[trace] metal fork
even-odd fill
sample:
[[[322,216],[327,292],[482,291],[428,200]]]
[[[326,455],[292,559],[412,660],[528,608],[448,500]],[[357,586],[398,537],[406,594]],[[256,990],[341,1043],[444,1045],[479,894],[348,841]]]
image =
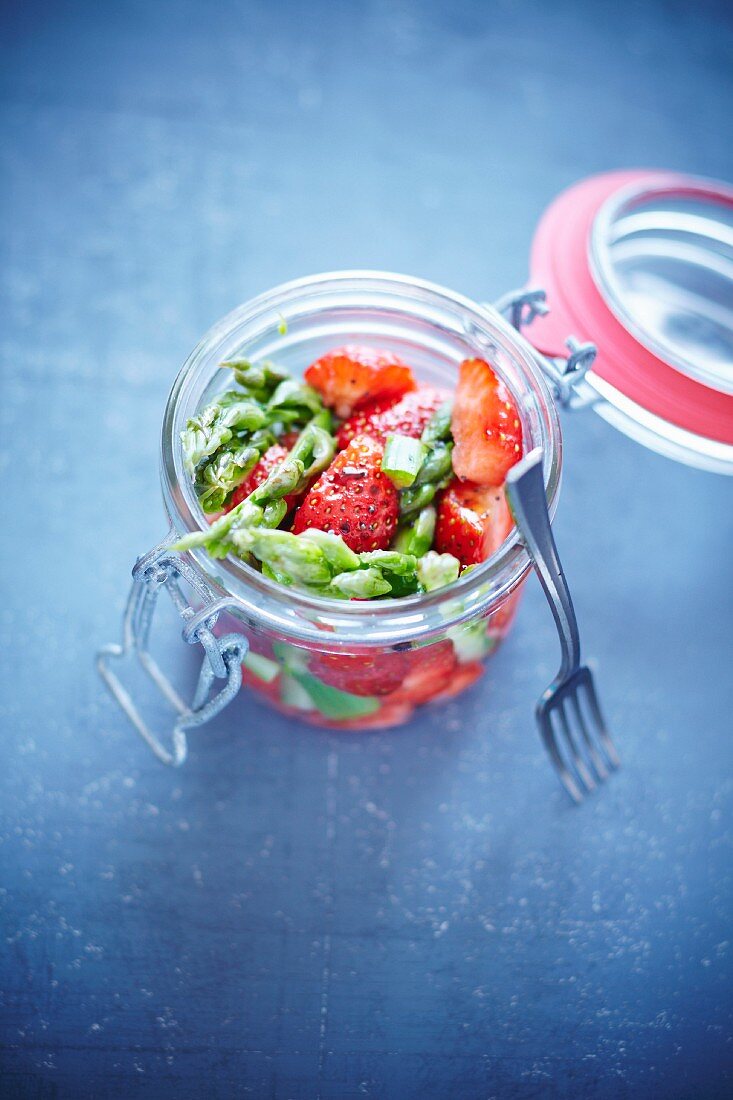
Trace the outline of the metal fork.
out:
[[[548,512],[543,474],[542,449],[537,447],[512,468],[507,476],[506,493],[513,516],[551,607],[562,646],[562,661],[558,674],[539,699],[536,708],[536,717],[541,736],[561,781],[573,800],[578,803],[621,763],[601,713],[591,672],[580,663],[580,642],[576,616],[555,544]],[[587,710],[585,714],[581,704],[584,699]]]

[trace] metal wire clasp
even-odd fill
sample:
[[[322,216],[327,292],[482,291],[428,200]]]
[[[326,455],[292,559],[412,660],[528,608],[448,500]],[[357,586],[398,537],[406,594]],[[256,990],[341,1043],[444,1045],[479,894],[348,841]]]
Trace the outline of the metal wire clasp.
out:
[[[242,678],[241,665],[249,647],[246,637],[236,632],[217,637],[212,632],[220,613],[234,602],[228,598],[215,600],[212,591],[184,558],[168,549],[174,533],[170,531],[165,540],[138,560],[132,572],[133,580],[123,619],[122,642],[105,644],[97,655],[97,668],[110,691],[137,730],[158,758],[167,765],[180,766],[187,757],[187,731],[208,722],[228,704],[240,688]],[[166,590],[184,622],[183,639],[190,644],[200,643],[205,653],[191,707],[185,704],[149,652],[149,635],[156,603],[162,589]],[[142,717],[134,701],[110,666],[133,653],[142,667],[178,714],[172,732],[170,749],[153,733]],[[189,604],[181,588],[181,579],[195,591],[202,604],[198,612]],[[226,683],[214,695],[209,695],[215,679],[225,679]]]
[[[540,365],[560,406],[573,410],[586,407],[598,400],[598,395],[590,391],[590,387],[585,387],[585,392],[577,392],[597,355],[597,347],[591,342],[580,343],[574,336],[569,336],[565,341],[569,354],[567,358],[546,356],[534,349]],[[517,331],[531,324],[535,317],[546,315],[549,311],[544,290],[540,288],[530,288],[507,293],[495,302],[493,308],[506,317]]]

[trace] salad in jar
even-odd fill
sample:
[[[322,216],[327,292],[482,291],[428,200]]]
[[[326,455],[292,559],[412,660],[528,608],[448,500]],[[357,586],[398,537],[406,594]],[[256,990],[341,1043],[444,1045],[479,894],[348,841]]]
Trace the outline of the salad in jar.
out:
[[[503,489],[507,473],[523,454],[522,421],[511,388],[486,360],[472,357],[461,362],[455,391],[419,382],[407,361],[387,349],[348,344],[319,356],[298,379],[272,362],[236,357],[221,364],[230,374],[230,384],[188,420],[181,439],[186,471],[207,522],[171,547],[178,552],[202,547],[212,558],[236,557],[278,585],[332,600],[393,600],[446,587],[493,555],[514,526]],[[243,680],[282,710],[317,724],[344,728],[397,725],[409,719],[416,705],[452,697],[473,683],[513,619],[519,588],[490,617],[449,629],[445,638],[418,647],[321,652],[251,636]]]

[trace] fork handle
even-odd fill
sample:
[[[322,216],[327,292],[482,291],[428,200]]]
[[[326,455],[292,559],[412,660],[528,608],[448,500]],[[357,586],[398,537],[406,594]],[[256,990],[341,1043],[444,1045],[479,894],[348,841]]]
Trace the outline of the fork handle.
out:
[[[535,448],[509,471],[506,481],[506,494],[512,514],[549,602],[558,631],[562,648],[562,661],[559,677],[563,680],[577,670],[580,664],[580,643],[577,622],[570,594],[554,540],[547,504],[543,472],[543,454],[541,448]]]

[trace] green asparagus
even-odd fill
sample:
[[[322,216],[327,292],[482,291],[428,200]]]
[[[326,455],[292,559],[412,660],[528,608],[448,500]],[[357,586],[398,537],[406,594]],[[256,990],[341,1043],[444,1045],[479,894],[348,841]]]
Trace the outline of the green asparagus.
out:
[[[399,434],[388,434],[381,462],[381,469],[392,481],[399,488],[406,488],[413,484],[418,474],[428,452],[428,447],[419,440]]]
[[[222,365],[232,371],[237,388],[225,391],[188,422],[182,437],[185,464],[205,513],[220,511],[260,459],[286,430],[302,429],[287,457],[240,503],[204,530],[184,535],[172,549],[183,551],[202,546],[215,559],[232,553],[259,565],[264,577],[323,597],[366,600],[386,596],[399,597],[433,590],[456,580],[461,564],[451,555],[431,552],[436,523],[435,495],[452,477],[451,403],[446,401],[433,416],[418,440],[396,434],[388,437],[381,468],[400,489],[401,528],[391,549],[356,553],[335,533],[311,529],[297,535],[278,529],[288,510],[285,498],[300,493],[330,464],[335,452],[331,415],[314,389],[265,361],[255,364],[244,358],[231,358]]]
[[[176,549],[185,550],[204,545],[212,557],[222,558],[233,552],[249,551],[241,545],[243,541],[234,537],[237,532],[256,527],[276,528],[288,511],[283,498],[304,488],[311,479],[329,465],[335,450],[335,442],[329,431],[330,415],[325,409],[315,416],[301,433],[287,458],[243,501],[212,524],[208,529],[188,534],[176,544]]]
[[[412,516],[426,508],[432,501],[439,489],[444,488],[452,475],[451,455],[453,444],[450,438],[451,408],[450,402],[445,402],[435,413],[423,431],[420,441],[426,450],[424,457],[413,483],[401,493],[400,508],[403,516]]]
[[[417,571],[419,580],[423,590],[429,592],[456,581],[460,572],[460,562],[450,554],[440,554],[435,551],[430,551],[419,559]]]
[[[229,443],[236,433],[249,432],[262,427],[268,421],[268,415],[261,405],[246,398],[245,394],[240,394],[239,399],[213,403],[206,407],[199,416],[189,419],[186,428],[181,436],[186,468],[191,477],[201,461],[214,455],[219,448]]]
[[[413,517],[409,518],[407,523],[399,532],[394,544],[396,550],[419,557],[425,554],[432,546],[436,523],[436,509],[429,503]]]

